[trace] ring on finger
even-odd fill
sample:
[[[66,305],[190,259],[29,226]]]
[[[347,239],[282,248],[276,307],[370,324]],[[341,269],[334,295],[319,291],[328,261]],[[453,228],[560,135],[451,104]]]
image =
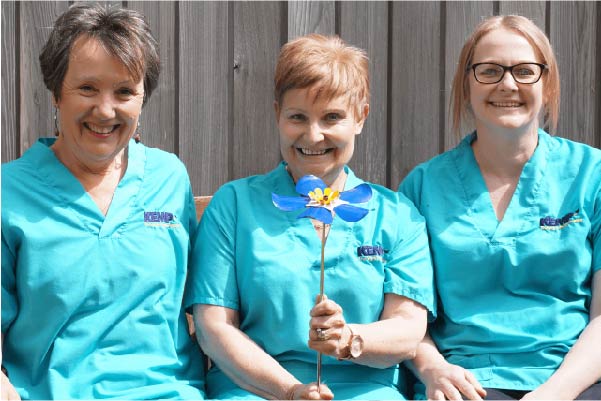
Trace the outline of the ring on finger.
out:
[[[317,339],[320,341],[325,341],[328,339],[327,336],[325,332],[327,330],[320,328],[316,328]]]

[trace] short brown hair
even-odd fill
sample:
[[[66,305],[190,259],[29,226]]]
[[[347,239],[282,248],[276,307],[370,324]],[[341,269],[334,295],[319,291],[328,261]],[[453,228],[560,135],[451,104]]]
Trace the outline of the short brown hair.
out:
[[[549,125],[552,131],[556,130],[558,120],[560,96],[560,86],[558,66],[552,47],[547,37],[541,29],[529,19],[522,16],[509,15],[507,16],[496,16],[490,17],[480,23],[465,43],[461,51],[457,68],[453,81],[450,102],[453,130],[457,136],[461,135],[460,128],[462,122],[468,117],[472,117],[469,113],[469,87],[468,83],[469,73],[475,48],[481,38],[488,33],[496,29],[507,29],[517,32],[527,40],[542,59],[542,63],[547,65],[543,78],[544,110],[544,125]]]
[[[341,96],[347,97],[349,103],[355,110],[356,117],[361,116],[361,109],[364,105],[369,103],[369,62],[365,51],[356,47],[348,45],[337,36],[325,36],[317,34],[310,34],[293,40],[285,44],[282,48],[277,62],[274,81],[275,85],[275,100],[280,104],[286,91],[293,89],[303,89],[316,86],[317,92],[317,97],[324,96],[329,100]]]
[[[95,3],[79,3],[73,5],[57,19],[46,43],[41,52],[39,59],[45,85],[53,94],[56,100],[60,98],[62,86],[68,67],[71,48],[77,39],[82,36],[87,36],[98,40],[107,52],[121,61],[136,81],[144,77],[144,104],[157,86],[160,69],[160,63],[158,43],[152,35],[149,27],[143,15],[136,11],[114,6],[105,6]]]

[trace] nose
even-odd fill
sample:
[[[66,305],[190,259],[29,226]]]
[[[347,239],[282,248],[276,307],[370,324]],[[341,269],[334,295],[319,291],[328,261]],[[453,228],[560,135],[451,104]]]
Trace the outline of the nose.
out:
[[[115,100],[112,95],[106,94],[102,94],[104,95],[98,96],[98,100],[94,107],[93,111],[96,117],[102,120],[107,120],[115,118],[116,114],[115,109]]]
[[[309,125],[307,135],[310,139],[311,141],[315,142],[319,142],[323,140],[324,138],[324,130],[320,123],[318,122],[314,122],[310,124]]]
[[[505,90],[517,90],[518,86],[510,71],[505,71],[503,76],[500,82],[499,83],[500,89]]]

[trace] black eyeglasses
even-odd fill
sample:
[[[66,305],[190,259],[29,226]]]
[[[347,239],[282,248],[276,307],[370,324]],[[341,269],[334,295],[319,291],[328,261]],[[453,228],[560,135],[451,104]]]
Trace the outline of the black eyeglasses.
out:
[[[539,63],[522,63],[510,66],[506,66],[494,63],[476,63],[467,68],[473,70],[475,79],[480,83],[487,84],[494,84],[500,82],[505,74],[506,71],[509,71],[516,82],[524,84],[533,84],[539,81],[542,74],[547,67],[547,65]]]

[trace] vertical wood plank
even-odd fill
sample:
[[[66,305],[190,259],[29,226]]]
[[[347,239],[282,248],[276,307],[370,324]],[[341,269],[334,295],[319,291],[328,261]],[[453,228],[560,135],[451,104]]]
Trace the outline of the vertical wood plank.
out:
[[[396,188],[409,171],[419,163],[427,160],[440,152],[440,123],[441,69],[445,62],[441,59],[440,2],[392,2],[392,35],[390,39],[391,53],[391,74],[388,79],[391,92],[390,98],[391,148],[390,154],[391,176],[391,188]]]
[[[3,163],[13,160],[19,156],[19,151],[17,125],[17,104],[16,47],[16,36],[17,28],[15,24],[16,2],[1,2],[1,17],[2,21],[1,30],[2,39],[1,76],[1,124],[0,128],[2,133],[1,144],[1,160]]]
[[[147,103],[143,108],[140,123],[142,142],[148,146],[157,147],[170,152],[177,152],[175,143],[178,134],[175,130],[177,126],[176,121],[177,88],[175,84],[175,70],[178,60],[175,54],[176,47],[175,38],[175,2],[153,1],[133,1],[128,3],[128,8],[138,10],[146,17],[155,38],[159,43],[161,66],[161,71],[158,85]]]
[[[60,1],[49,1],[45,2],[20,2],[20,42],[21,46],[19,50],[20,74],[20,154],[30,147],[39,137],[53,136],[54,128],[52,100],[51,94],[44,85],[39,63],[39,54],[48,37],[56,18],[68,9],[68,3]]]
[[[236,67],[234,71],[234,94],[233,111],[234,137],[232,145],[233,153],[233,179],[268,172],[276,166],[280,159],[279,139],[273,104],[273,81],[276,62],[280,47],[280,33],[285,22],[282,18],[282,2],[234,2],[234,60]]]
[[[327,35],[335,34],[335,1],[321,1],[301,0],[299,1],[288,1],[288,39],[292,39],[310,33],[317,33]]]
[[[179,2],[179,66],[179,155],[188,168],[195,195],[209,195],[230,179],[228,167],[228,157],[232,145],[229,140],[233,116],[229,115],[231,96],[230,89],[232,62],[230,56],[231,41],[228,25],[230,5],[226,2]],[[263,114],[253,115],[253,119],[264,119]],[[260,153],[253,153],[253,157]]]
[[[597,34],[598,30],[597,9],[600,3],[594,2],[550,2],[550,37],[557,57],[561,79],[561,108],[557,135],[595,146],[597,142],[597,137],[600,127],[596,126],[601,107],[597,102],[601,86],[596,78],[601,75],[598,69],[600,65],[597,44]]]
[[[499,9],[500,15],[518,15],[526,17],[530,19],[540,28],[545,32],[545,2],[541,1],[499,1]]]
[[[388,4],[384,2],[377,2],[357,1],[357,2],[340,2],[340,37],[349,44],[354,45],[367,51],[370,62],[370,114],[363,128],[362,134],[356,137],[355,150],[350,166],[358,176],[364,179],[384,186],[389,185],[387,181],[387,151],[388,147],[387,124],[388,117],[387,102],[389,80],[387,79],[388,69]]]
[[[493,1],[481,2],[465,2],[446,2],[446,21],[445,38],[446,42],[445,51],[445,59],[444,63],[445,67],[444,91],[445,101],[445,137],[444,146],[445,150],[449,149],[455,146],[459,141],[454,135],[452,131],[452,122],[449,115],[449,106],[452,81],[456,70],[460,53],[465,41],[479,23],[489,16],[493,15]],[[473,126],[464,125],[461,130],[461,136],[463,136],[475,128]]]

